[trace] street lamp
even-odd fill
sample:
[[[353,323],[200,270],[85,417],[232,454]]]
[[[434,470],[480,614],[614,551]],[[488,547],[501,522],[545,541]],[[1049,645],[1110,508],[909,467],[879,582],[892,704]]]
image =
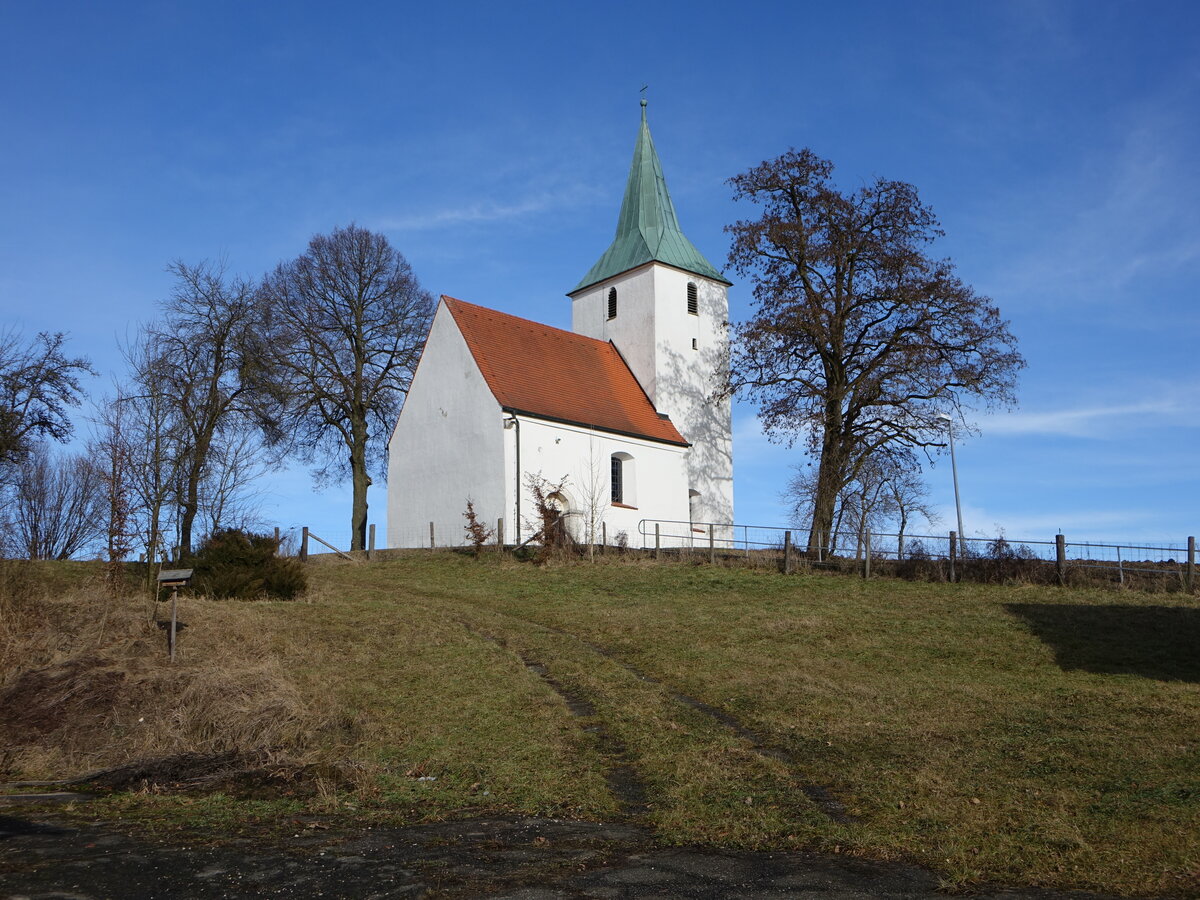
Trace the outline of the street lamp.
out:
[[[955,496],[959,541],[963,540],[965,536],[963,525],[958,481],[953,438],[953,419],[948,413],[938,413],[937,418],[946,422],[949,439],[951,454],[953,482]]]

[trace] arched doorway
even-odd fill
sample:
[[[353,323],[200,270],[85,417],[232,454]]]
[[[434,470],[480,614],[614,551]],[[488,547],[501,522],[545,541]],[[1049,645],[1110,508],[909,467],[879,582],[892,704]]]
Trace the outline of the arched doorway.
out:
[[[556,512],[556,517],[551,521],[546,523],[546,531],[549,544],[556,547],[573,546],[578,539],[574,533],[579,516],[566,492],[561,490],[547,495],[547,505]]]

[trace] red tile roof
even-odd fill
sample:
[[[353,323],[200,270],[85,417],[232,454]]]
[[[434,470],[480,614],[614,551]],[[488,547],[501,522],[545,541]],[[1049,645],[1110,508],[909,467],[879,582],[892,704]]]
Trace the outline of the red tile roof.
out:
[[[684,446],[686,442],[669,419],[660,416],[613,343],[597,340],[445,296],[441,297],[454,318],[488,386],[502,407],[529,415]]]

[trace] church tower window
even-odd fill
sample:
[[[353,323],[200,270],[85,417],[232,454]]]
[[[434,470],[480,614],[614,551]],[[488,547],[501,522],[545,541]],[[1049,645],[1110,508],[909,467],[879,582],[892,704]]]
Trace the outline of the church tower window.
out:
[[[607,306],[607,315],[608,319],[614,319],[617,315],[617,291],[615,286],[608,291]]]
[[[698,293],[696,284],[693,282],[687,282],[687,312],[692,315],[698,315]]]

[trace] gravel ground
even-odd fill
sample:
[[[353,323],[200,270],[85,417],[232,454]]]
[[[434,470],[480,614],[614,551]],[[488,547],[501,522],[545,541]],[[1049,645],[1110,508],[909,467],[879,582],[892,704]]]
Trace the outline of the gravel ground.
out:
[[[913,866],[803,853],[742,853],[656,846],[648,832],[630,825],[524,818],[493,818],[400,828],[327,828],[316,819],[298,825],[293,838],[245,839],[187,845],[177,834],[168,839],[127,833],[117,825],[98,822],[84,825],[57,820],[52,811],[40,807],[23,816],[0,815],[0,896],[6,900],[70,900],[257,897],[316,898],[486,897],[543,900],[555,898],[945,898],[933,873]],[[997,889],[971,892],[974,898],[1095,898],[1100,895]]]

